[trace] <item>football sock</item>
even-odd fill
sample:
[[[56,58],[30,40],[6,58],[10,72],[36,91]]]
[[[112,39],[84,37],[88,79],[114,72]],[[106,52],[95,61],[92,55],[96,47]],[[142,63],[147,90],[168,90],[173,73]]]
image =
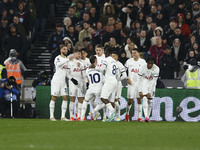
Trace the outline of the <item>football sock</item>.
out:
[[[145,117],[148,117],[148,102],[146,101],[148,101],[146,96],[144,97],[143,98],[143,109]]]
[[[117,118],[120,118],[120,107],[119,102],[115,102],[115,106],[117,115]]]
[[[77,100],[75,104],[76,106],[76,112],[75,112],[78,116],[78,102]]]
[[[137,106],[138,114],[138,118],[141,118],[142,114],[142,104],[138,104]]]
[[[127,102],[126,111],[126,115],[129,115],[130,110],[132,105],[128,105],[128,104]]]
[[[148,117],[150,117],[151,112],[152,108],[152,100],[148,100],[148,115],[147,113]]]
[[[98,104],[95,108],[94,111],[95,112],[96,112],[105,107],[105,104],[103,103]]]
[[[62,101],[61,112],[62,110],[61,114],[61,118],[65,118],[66,110],[67,110],[67,106],[68,102],[64,100]]]
[[[54,116],[55,102],[56,101],[51,100],[49,105],[50,111],[50,118],[53,118]]]
[[[109,118],[111,115],[114,111],[114,109],[112,105],[110,104],[112,103],[107,103],[109,104],[106,104],[107,109],[108,107],[109,113]]]
[[[107,109],[106,105],[103,109],[103,119],[106,118],[107,114]]]
[[[77,118],[81,117],[82,104],[83,103],[79,103],[78,101],[78,114]]]
[[[70,118],[73,117],[75,116],[73,116],[74,110],[74,102],[70,101],[69,108],[70,114]]]
[[[82,106],[81,115],[81,119],[84,119],[85,115],[85,114],[87,107],[88,102],[84,100]]]

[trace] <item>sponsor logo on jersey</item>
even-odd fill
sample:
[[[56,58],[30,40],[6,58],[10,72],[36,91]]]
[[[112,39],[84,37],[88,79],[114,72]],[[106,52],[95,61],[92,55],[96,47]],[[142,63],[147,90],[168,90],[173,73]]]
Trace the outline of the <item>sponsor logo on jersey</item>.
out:
[[[65,65],[61,68],[63,69],[67,69],[67,65]]]
[[[132,69],[131,72],[138,73],[139,71],[139,69]]]
[[[73,72],[81,72],[81,68],[74,68]]]
[[[145,78],[149,80],[153,79],[153,76],[145,76]]]

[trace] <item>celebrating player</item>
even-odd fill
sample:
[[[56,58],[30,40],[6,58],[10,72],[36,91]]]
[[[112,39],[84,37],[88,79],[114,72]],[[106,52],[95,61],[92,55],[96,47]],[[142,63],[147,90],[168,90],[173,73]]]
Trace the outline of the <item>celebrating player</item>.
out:
[[[101,95],[101,101],[103,102],[99,108],[107,107],[109,111],[109,118],[105,120],[108,121],[112,121],[115,117],[115,110],[112,105],[113,104],[114,104],[116,90],[117,84],[117,80],[120,76],[119,74],[119,70],[116,62],[111,56],[112,52],[112,48],[108,47],[105,51],[105,61],[104,61],[102,66],[100,67],[95,67],[102,71],[103,73],[105,70],[105,80],[104,84],[102,88]]]
[[[85,77],[85,71],[84,66],[80,59],[81,57],[81,52],[75,49],[73,53],[74,59],[68,63],[67,75],[70,80],[69,81],[69,87],[70,105],[69,104],[70,111],[70,119],[71,121],[75,121],[74,116],[73,118],[74,110],[74,103],[77,96],[78,99],[78,108],[75,109],[78,109],[77,120],[80,120],[81,111],[82,107],[83,100],[84,98],[84,94],[82,90],[82,82]]]
[[[143,65],[140,70],[138,74],[140,77],[139,82],[140,80],[139,93],[140,97],[143,98],[143,109],[145,117],[145,121],[148,122],[152,122],[149,119],[152,108],[152,101],[155,95],[155,92],[157,80],[159,76],[159,67],[154,64],[154,58],[152,57],[148,57],[147,62],[147,64]]]
[[[63,121],[68,121],[68,120],[65,116],[67,108],[67,104],[68,96],[67,86],[65,81],[66,77],[67,65],[69,61],[69,60],[66,56],[68,51],[66,46],[61,46],[60,50],[61,54],[55,58],[54,65],[55,63],[55,70],[56,70],[53,76],[53,78],[51,82],[51,92],[52,98],[49,105],[50,111],[50,120],[52,121],[56,121],[55,117],[54,116],[55,103],[57,99],[58,96],[62,96],[63,101],[62,104],[61,108],[62,112],[61,119]],[[72,55],[71,58],[73,57]]]
[[[101,72],[100,72],[96,69],[95,68],[97,64],[97,60],[96,56],[91,56],[90,58],[90,62],[91,64],[87,70],[86,71],[86,75],[88,79],[89,83],[89,87],[86,93],[84,103],[83,101],[81,116],[81,121],[83,121],[85,117],[85,113],[87,108],[87,105],[89,101],[94,101],[94,100],[96,97],[99,101],[100,97],[101,91],[103,83],[102,80],[102,76],[103,76]],[[92,115],[92,121],[94,117]]]
[[[118,81],[117,86],[117,91],[115,99],[116,116],[116,117],[115,121],[119,122],[120,120],[120,107],[119,102],[118,102],[121,97],[122,87],[121,79],[122,80],[127,78],[127,76],[125,68],[122,63],[118,61],[118,56],[119,56],[118,52],[114,51],[112,53],[112,57],[117,63],[119,70],[120,74],[121,73],[120,77],[120,81]]]
[[[132,52],[132,58],[128,59],[126,63],[125,62],[125,66],[128,70],[128,76],[127,81],[128,85],[127,94],[128,102],[126,108],[126,112],[125,119],[128,123],[129,119],[129,112],[134,98],[137,98],[138,106],[137,111],[138,109],[138,120],[136,121],[142,121],[141,117],[142,113],[142,106],[141,99],[139,95],[139,91],[138,90],[140,82],[139,84],[138,80],[139,78],[138,74],[140,67],[144,64],[146,64],[145,60],[141,59],[139,56],[138,49],[133,49]]]

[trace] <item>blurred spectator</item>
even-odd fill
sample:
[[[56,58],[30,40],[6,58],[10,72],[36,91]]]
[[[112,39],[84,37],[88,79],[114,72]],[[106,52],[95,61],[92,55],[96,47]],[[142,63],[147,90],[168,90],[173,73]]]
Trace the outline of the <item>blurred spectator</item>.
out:
[[[153,33],[154,36],[151,38],[151,45],[156,45],[156,39],[159,35],[160,38],[163,34],[163,29],[160,27],[156,27],[155,31]]]
[[[16,14],[13,18],[13,22],[16,27],[16,30],[21,34],[24,36],[26,36],[26,32],[24,26],[23,25],[19,20],[19,16],[17,15]]]
[[[84,22],[89,22],[90,26],[92,23],[90,18],[90,14],[87,10],[85,13],[84,11],[82,18],[79,20],[82,20],[78,22],[80,25],[84,27],[84,24],[83,26]]]
[[[68,31],[66,33],[67,36],[71,39],[73,43],[71,44],[75,44],[78,40],[78,35],[77,30],[76,32],[73,25],[71,25],[68,27]]]
[[[171,37],[174,35],[174,30],[176,29],[177,25],[177,23],[173,21],[172,20],[169,24],[169,28],[167,28],[166,35],[166,36],[169,42],[170,38]],[[170,44],[172,43],[167,43]]]
[[[3,60],[0,56],[1,61],[0,59],[0,81],[5,78],[7,78],[7,72],[6,68],[3,64]]]
[[[131,58],[132,56],[132,50],[136,48],[137,48],[137,44],[136,46],[134,42],[130,42],[128,45],[127,43],[124,49],[126,54],[126,58]]]
[[[186,58],[184,60],[183,66],[184,70],[187,70],[190,63],[190,61],[192,58],[196,58],[196,54],[195,54],[194,50],[190,49],[187,54]]]
[[[116,16],[115,11],[113,5],[109,3],[105,3],[107,4],[104,4],[103,13],[103,15],[101,16],[99,21],[102,22],[103,26],[105,26],[107,24],[108,20],[108,18],[112,17],[116,19],[117,15]]]
[[[114,25],[109,25],[109,23],[106,27],[106,30],[103,34],[102,41],[102,45],[103,45],[110,40],[110,38],[114,36],[113,33],[114,29]]]
[[[90,23],[86,21],[83,23],[83,25],[84,29],[80,31],[79,36],[78,40],[79,38],[79,42],[83,42],[83,39],[91,36],[90,35],[90,34],[88,30],[90,27]]]
[[[90,10],[90,17],[91,23],[94,27],[96,25],[99,20],[99,17],[96,10],[96,7],[92,7]]]
[[[157,11],[157,13],[155,21],[157,24],[157,26],[159,26],[163,28],[167,25],[167,22],[163,15],[164,14],[160,11]]]
[[[56,26],[56,31],[55,31],[51,34],[49,39],[48,42],[48,49],[52,54],[56,49],[57,47],[58,49],[58,42],[63,40],[63,39],[65,36],[63,30],[62,31],[63,25],[61,23],[57,23]]]
[[[198,55],[199,55],[200,50],[199,45],[196,41],[192,44],[192,45],[191,49],[194,50],[195,54]]]
[[[150,11],[151,9],[150,16],[151,16],[153,20],[155,20],[157,16],[157,9],[156,5],[152,5]]]
[[[26,33],[27,37],[29,35],[29,31],[31,31],[32,27],[32,19],[29,11],[25,10],[24,6],[22,2],[19,2],[18,5],[16,14],[19,16],[20,23],[21,22],[25,28]]]
[[[24,65],[21,60],[17,59],[17,51],[15,49],[11,49],[9,53],[9,58],[6,60],[4,62],[5,65],[7,70],[7,78],[11,77],[12,75],[16,80],[16,82],[19,87],[21,87],[21,85],[23,81],[23,77],[22,75],[25,70],[26,72],[26,67]]]
[[[144,12],[140,11],[138,11],[137,18],[136,19],[141,25],[145,24],[145,18],[146,20]]]
[[[9,27],[10,30],[9,31],[8,35],[5,36],[2,43],[3,51],[3,55],[6,59],[8,56],[8,54],[11,49],[16,49],[17,53],[17,57],[23,61],[25,61],[25,56],[27,52],[27,42],[26,44],[27,40],[26,39],[22,34],[18,33],[18,32],[15,25],[13,24],[12,23]]]
[[[90,41],[93,45],[95,48],[96,45],[101,43],[101,39],[100,36],[99,36],[95,26],[93,26],[88,29],[88,30],[90,34]]]
[[[100,37],[102,41],[102,37],[104,32],[102,28],[103,28],[103,26],[101,22],[97,22],[97,26],[96,24],[98,34]]]
[[[146,16],[146,20],[144,26],[143,24],[143,29],[144,29],[148,32],[151,30],[152,18],[151,16]]]
[[[164,50],[164,54],[163,55],[160,59],[160,75],[161,79],[174,79],[174,73],[177,67],[177,63],[175,58],[171,55],[171,51],[170,47],[167,46]]]
[[[189,42],[184,46],[184,50],[187,52],[190,48],[191,50],[192,45],[196,40],[196,39],[195,35],[191,34],[189,40]]]
[[[174,31],[174,34],[169,37],[169,43],[171,46],[175,38],[176,40],[176,38],[180,39],[181,43],[181,45],[185,45],[187,43],[187,39],[186,36],[183,35],[180,28],[178,27],[176,27]]]
[[[112,49],[113,53],[114,51],[118,53],[119,53],[120,49],[120,46],[117,42],[116,44],[116,39],[113,37],[111,37],[108,43],[107,41],[104,45],[105,50],[107,47],[113,48]]]
[[[191,26],[193,23],[193,19],[192,14],[188,9],[185,14],[185,23],[189,25],[190,27],[191,30]]]
[[[41,39],[42,39],[44,35],[45,27],[46,22],[49,11],[48,10],[49,4],[48,0],[44,0],[40,1],[41,0],[35,0],[35,4],[37,16],[34,27],[35,27],[35,31],[33,41],[36,42],[41,41]]]
[[[152,56],[155,60],[155,64],[158,66],[160,66],[160,63],[159,62],[161,57],[162,57],[165,47],[162,43],[162,41],[161,37],[158,36],[156,39],[156,45],[151,46],[148,52],[148,54]]]
[[[170,18],[170,17],[178,15],[177,14],[177,7],[178,9],[176,2],[176,0],[169,0],[169,4],[165,5],[163,9],[164,15],[168,21]]]
[[[199,2],[195,1],[194,0],[192,7],[192,13],[194,17],[198,14],[200,13],[200,6]]]
[[[116,22],[114,31],[113,32],[113,36],[116,37],[117,37],[116,40],[118,44],[122,44],[122,38],[120,32],[121,34],[122,25],[122,21],[118,19]]]
[[[149,50],[150,46],[151,45],[150,40],[147,36],[146,30],[142,29],[140,33],[140,37],[136,40],[135,44],[137,45],[140,52],[147,52]]]
[[[8,34],[9,30],[8,19],[3,17],[1,20],[0,27],[0,55],[4,56],[2,48],[2,42],[4,37]]]
[[[64,27],[64,33],[67,33],[69,29],[69,26],[73,26],[72,23],[71,18],[69,17],[65,17],[63,21]]]
[[[78,34],[82,29],[82,25],[81,27],[80,23],[77,23],[75,26],[75,30]]]
[[[192,33],[191,32],[189,25],[185,23],[185,18],[183,14],[181,13],[180,12],[177,16],[177,26],[181,28],[181,30],[182,34],[188,38],[190,37],[188,36]]]
[[[120,20],[122,20],[123,26],[123,27],[127,27],[130,28],[130,25],[131,21],[135,21],[136,19],[136,15],[134,14],[137,14],[137,11],[134,11],[133,6],[134,5],[128,5],[128,6],[123,8],[121,11],[120,16]]]
[[[38,87],[38,85],[41,86],[49,86],[50,85],[50,81],[51,81],[47,72],[43,71],[40,71],[37,76],[34,80],[32,84],[32,85],[35,89],[37,85]]]
[[[74,7],[70,7],[68,11],[67,17],[70,17],[72,22],[72,25],[74,25],[78,22],[78,18],[75,16],[75,12],[76,12]]]

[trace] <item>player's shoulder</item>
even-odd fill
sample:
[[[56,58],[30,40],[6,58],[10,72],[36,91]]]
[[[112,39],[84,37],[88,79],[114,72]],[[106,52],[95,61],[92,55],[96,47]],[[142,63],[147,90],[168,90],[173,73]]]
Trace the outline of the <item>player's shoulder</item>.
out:
[[[146,61],[144,59],[140,58],[139,57],[139,62],[143,64],[146,64]]]
[[[155,72],[159,72],[160,70],[160,68],[155,64],[154,63],[153,68]]]
[[[125,66],[119,61],[117,61],[118,68],[119,67],[121,68]]]

